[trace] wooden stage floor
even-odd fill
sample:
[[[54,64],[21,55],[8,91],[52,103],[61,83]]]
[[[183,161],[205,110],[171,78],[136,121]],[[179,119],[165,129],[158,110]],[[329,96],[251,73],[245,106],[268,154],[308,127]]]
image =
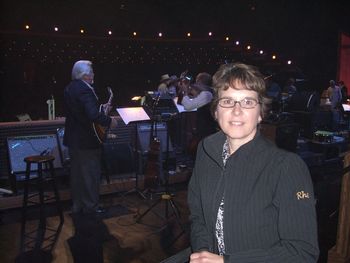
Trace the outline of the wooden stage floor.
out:
[[[20,209],[16,208],[8,209],[2,212],[2,223],[0,227],[0,262],[63,262],[113,262],[124,263],[158,262],[189,246],[188,229],[188,211],[186,202],[187,190],[187,182],[172,183],[169,188],[172,200],[179,212],[179,217],[174,216],[170,201],[162,199],[160,194],[152,194],[152,199],[144,199],[137,193],[128,194],[124,195],[125,191],[113,193],[106,193],[106,188],[101,196],[101,202],[107,210],[102,216],[72,216],[70,212],[70,200],[63,201],[64,208],[64,223],[61,228],[55,207],[51,203],[48,207],[47,225],[51,228],[45,232],[45,236],[53,235],[58,238],[54,241],[42,241],[42,247],[48,247],[35,254],[29,252],[20,255]],[[38,209],[33,207],[29,210],[29,217],[27,225],[27,232],[33,231],[30,236],[35,236],[38,223]],[[153,204],[161,198],[161,201],[137,222],[141,215]],[[164,213],[168,204],[168,216]]]
[[[104,216],[96,218],[88,217],[72,217],[70,210],[71,205],[69,189],[62,189],[60,192],[65,210],[64,215],[64,223],[59,229],[59,218],[53,205],[48,205],[48,214],[47,225],[52,229],[45,234],[54,236],[55,242],[44,242],[43,246],[50,248],[52,244],[52,249],[40,251],[39,256],[45,259],[40,261],[36,259],[29,261],[30,253],[20,255],[20,227],[22,195],[7,197],[0,197],[0,213],[1,217],[0,232],[0,263],[24,262],[51,262],[58,263],[74,262],[135,263],[147,263],[160,262],[189,246],[189,224],[188,219],[189,213],[187,205],[187,183],[190,176],[190,170],[170,177],[170,192],[173,193],[172,199],[179,210],[180,215],[179,220],[172,214],[173,210],[170,205],[168,220],[164,219],[167,201],[163,200],[157,205],[138,222],[139,215],[161,197],[157,194],[153,195],[153,199],[142,199],[139,194],[135,193],[124,195],[127,190],[133,189],[135,182],[134,178],[124,178],[112,179],[110,184],[103,182],[101,186],[101,203],[107,208],[107,212]],[[320,180],[314,182],[317,199],[317,210],[319,229],[319,242],[321,253],[319,263],[327,263],[327,252],[335,243],[337,227],[340,183],[340,177],[331,174]],[[38,210],[34,207],[29,210],[28,231],[33,230],[34,235],[38,221]],[[140,187],[143,187],[143,180],[140,180]]]

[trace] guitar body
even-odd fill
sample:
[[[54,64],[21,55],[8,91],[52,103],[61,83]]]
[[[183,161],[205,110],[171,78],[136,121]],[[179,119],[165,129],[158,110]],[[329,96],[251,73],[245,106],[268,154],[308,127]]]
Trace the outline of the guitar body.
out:
[[[106,140],[107,128],[97,123],[93,123],[93,128],[96,136],[100,143],[102,143]]]
[[[93,128],[96,136],[99,142],[102,143],[106,140],[107,131],[107,127],[105,127],[99,124],[94,122],[93,124]],[[109,93],[110,95],[107,104],[110,105],[112,101],[113,97],[113,93],[110,87],[107,87]],[[105,113],[103,114],[108,115],[107,109],[104,109],[103,105],[100,105],[100,107],[99,111]]]

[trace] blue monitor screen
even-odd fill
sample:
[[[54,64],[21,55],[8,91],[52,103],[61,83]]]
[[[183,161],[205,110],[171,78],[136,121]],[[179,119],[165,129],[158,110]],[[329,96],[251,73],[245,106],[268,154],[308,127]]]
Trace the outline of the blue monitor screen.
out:
[[[24,162],[24,158],[29,156],[36,155],[51,155],[55,157],[54,166],[56,168],[61,168],[62,166],[60,158],[60,154],[58,145],[57,136],[54,134],[47,134],[45,135],[36,135],[24,136],[8,137],[7,140],[9,158],[11,173],[24,173],[26,169],[26,163]],[[33,171],[37,170],[37,167],[32,165],[31,170]]]

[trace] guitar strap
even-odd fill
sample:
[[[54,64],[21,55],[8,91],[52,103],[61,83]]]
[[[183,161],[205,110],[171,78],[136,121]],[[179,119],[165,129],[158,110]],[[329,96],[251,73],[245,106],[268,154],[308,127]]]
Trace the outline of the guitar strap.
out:
[[[82,80],[92,91],[98,102],[99,99],[93,87],[88,83],[83,80]],[[99,111],[100,113],[103,112],[103,108],[101,107],[103,107],[102,103],[99,107]]]
[[[86,81],[82,80],[92,91],[98,101],[99,99],[96,93],[95,92],[94,88],[88,83]]]

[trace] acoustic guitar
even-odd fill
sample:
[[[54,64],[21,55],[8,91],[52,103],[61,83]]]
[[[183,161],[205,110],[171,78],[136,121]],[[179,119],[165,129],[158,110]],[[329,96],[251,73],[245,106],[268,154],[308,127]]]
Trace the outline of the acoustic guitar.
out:
[[[95,122],[93,124],[93,128],[96,136],[100,143],[103,143],[106,139],[107,130],[108,128],[101,125]],[[113,93],[111,88],[109,87],[107,87],[108,92],[109,94],[109,98],[107,104],[110,105],[112,101],[113,97]],[[108,115],[108,107],[104,107],[103,103],[102,105],[101,103],[99,110],[99,111],[105,113],[103,114]]]

